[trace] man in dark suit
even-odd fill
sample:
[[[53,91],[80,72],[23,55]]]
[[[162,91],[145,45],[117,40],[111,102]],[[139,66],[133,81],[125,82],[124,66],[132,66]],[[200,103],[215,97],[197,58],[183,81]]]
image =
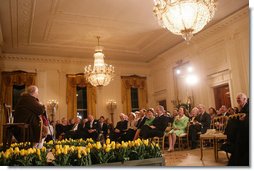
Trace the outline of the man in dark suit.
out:
[[[87,139],[86,138],[87,134],[86,130],[87,131],[85,127],[87,122],[89,121],[87,120],[89,119],[85,118],[82,120],[83,121],[79,123],[77,131],[77,138]]]
[[[40,134],[41,130],[40,125],[40,117],[45,111],[45,107],[41,104],[39,103],[38,96],[38,90],[37,86],[32,85],[27,88],[27,92],[23,93],[20,98],[16,105],[15,109],[14,118],[14,122],[17,123],[25,123],[29,124],[29,142],[34,143],[34,145],[38,144],[41,139]],[[21,139],[21,134],[19,129],[18,129],[14,131],[15,137],[20,143]]]
[[[201,104],[199,104],[197,108],[198,108],[199,112],[198,116],[196,117],[196,121],[194,123],[189,126],[189,134],[191,142],[191,149],[195,149],[197,146],[197,133],[200,132],[201,132],[201,134],[207,133],[206,132],[208,128],[209,130],[211,122],[211,117],[205,110],[205,106]]]
[[[139,116],[139,119],[137,123],[137,129],[141,129],[141,128],[144,124],[146,120],[147,119],[145,113],[146,115],[146,110],[144,109],[142,109],[138,112],[137,112]]]
[[[116,128],[115,126],[114,130],[115,131],[110,134],[110,139],[113,141],[120,141],[121,139],[121,137],[126,129],[127,129],[128,123],[127,116],[125,114],[121,113],[120,116],[120,120],[121,121],[117,122]]]
[[[104,116],[101,116],[99,120],[99,132],[103,134],[105,140],[107,138],[108,132],[108,125],[104,122],[105,120]]]
[[[238,119],[229,119],[225,132],[227,136],[227,141],[231,143],[232,149],[231,154],[228,165],[231,166],[249,166],[249,102],[247,96],[243,93],[239,93],[236,99],[239,106],[239,113],[244,113],[244,115]]]
[[[87,137],[85,138],[91,138],[96,141],[98,137],[99,133],[99,124],[98,120],[95,120],[93,116],[93,115],[90,114],[87,116],[88,122],[86,122],[85,127],[86,133],[87,131]]]
[[[141,127],[140,136],[141,138],[146,139],[158,136],[158,137],[162,137],[164,134],[164,132],[168,124],[167,117],[164,115],[165,111],[163,106],[160,105],[156,107],[156,111],[158,114],[158,115],[153,121],[152,125],[148,126],[149,125],[144,125]]]
[[[140,119],[138,119],[136,127],[137,127],[137,131],[135,133],[133,140],[135,140],[139,138],[140,132],[142,127],[147,119],[146,114],[146,110],[144,109],[139,110],[141,111],[136,111],[135,113],[138,117]]]

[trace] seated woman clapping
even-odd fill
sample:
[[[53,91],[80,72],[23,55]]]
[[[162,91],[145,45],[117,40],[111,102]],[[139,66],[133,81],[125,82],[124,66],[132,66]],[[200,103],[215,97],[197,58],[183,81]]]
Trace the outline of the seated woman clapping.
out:
[[[169,147],[168,151],[170,151],[170,152],[174,151],[174,147],[176,140],[176,136],[179,136],[186,131],[187,126],[189,121],[189,118],[185,115],[186,111],[186,110],[182,105],[179,109],[178,114],[175,118],[172,126],[172,130],[170,131],[168,136],[169,138]]]

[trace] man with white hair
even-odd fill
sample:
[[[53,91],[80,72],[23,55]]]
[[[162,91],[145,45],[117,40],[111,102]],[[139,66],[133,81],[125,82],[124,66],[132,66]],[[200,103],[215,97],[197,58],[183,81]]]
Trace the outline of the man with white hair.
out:
[[[119,141],[121,140],[121,136],[123,135],[125,129],[126,131],[128,124],[128,118],[125,114],[121,113],[120,112],[119,118],[120,116],[120,120],[121,121],[117,122],[116,128],[115,126],[114,130],[115,131],[110,134],[110,139],[114,141]]]
[[[40,121],[40,115],[42,115],[45,111],[45,107],[39,102],[38,97],[38,87],[34,85],[32,85],[28,87],[26,92],[21,94],[21,96],[15,107],[14,118],[14,122],[17,123],[25,123],[29,124],[29,140],[27,140],[35,145],[37,145],[41,139],[40,134],[41,136]],[[16,129],[14,135],[15,133],[15,137],[19,142],[22,141],[21,136],[20,129]]]
[[[201,132],[202,134],[206,133],[207,129],[210,128],[211,120],[211,116],[206,112],[205,107],[203,104],[199,104],[197,107],[199,111],[199,115],[196,117],[194,118],[196,119],[194,123],[189,126],[189,134],[191,142],[191,149],[195,149],[197,146],[197,142],[198,134],[196,133]]]
[[[227,141],[231,143],[233,148],[231,149],[232,151],[230,152],[231,154],[228,165],[231,166],[249,166],[249,104],[247,96],[243,93],[239,93],[236,98],[236,100],[239,106],[239,113],[243,113],[245,114],[238,119],[229,119],[228,122],[225,132],[227,136]]]
[[[248,100],[247,96],[243,93],[240,93],[238,94],[236,99],[240,109],[239,112],[240,113],[245,113],[246,115],[249,114],[249,107]]]

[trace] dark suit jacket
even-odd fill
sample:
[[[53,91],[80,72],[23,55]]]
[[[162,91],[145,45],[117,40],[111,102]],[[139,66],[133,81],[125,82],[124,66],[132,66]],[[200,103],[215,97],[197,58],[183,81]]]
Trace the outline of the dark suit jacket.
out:
[[[115,128],[116,129],[118,129],[122,132],[127,129],[128,123],[128,121],[126,120],[122,121],[117,122],[117,124]]]
[[[107,135],[108,133],[108,128],[107,124],[103,123],[102,126],[100,122],[99,123],[99,131],[101,132],[102,131],[104,135]]]
[[[30,95],[26,94],[26,95],[21,96],[19,100],[16,105],[14,115],[14,122],[17,123],[25,123],[29,124],[29,132],[30,142],[39,142],[40,138],[40,121],[39,116],[43,114],[45,111],[45,107],[39,103],[38,99]],[[15,139],[16,137],[19,142],[21,139],[21,137],[20,130],[16,129],[18,130],[15,130]]]
[[[94,120],[92,124],[92,127],[90,127],[90,121],[86,122],[85,127],[85,128],[87,131],[91,129],[96,129],[96,132],[99,133],[100,129],[99,128],[99,124],[98,120]]]
[[[166,128],[168,125],[168,120],[167,116],[163,115],[162,115],[158,117],[155,117],[154,121],[153,119],[153,124],[152,125],[156,127],[155,129],[160,131],[163,132],[164,132]]]
[[[248,101],[245,105],[239,112],[240,113],[245,113],[246,115],[245,119],[242,121],[243,120],[238,120],[234,122],[236,128],[235,132],[233,132],[235,136],[235,148],[230,157],[228,166],[229,165],[240,166],[247,166],[251,165],[249,163],[249,135],[250,137],[249,130],[249,99]]]
[[[201,124],[201,131],[202,135],[204,133],[206,133],[207,129],[211,128],[210,127],[211,122],[211,118],[210,114],[209,114],[205,112],[204,113],[199,115],[196,117],[198,122],[202,123]]]
[[[137,125],[137,129],[141,129],[141,128],[144,124],[147,118],[145,116],[142,121],[141,118],[138,120]]]

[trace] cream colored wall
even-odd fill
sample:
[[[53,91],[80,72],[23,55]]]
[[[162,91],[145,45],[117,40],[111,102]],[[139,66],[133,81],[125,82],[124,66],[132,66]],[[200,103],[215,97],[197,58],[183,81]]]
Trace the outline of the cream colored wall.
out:
[[[4,71],[23,70],[29,72],[37,72],[37,83],[39,90],[39,98],[45,105],[49,99],[56,99],[59,103],[59,107],[56,115],[56,119],[59,119],[67,115],[66,94],[66,74],[72,74],[79,73],[83,72],[83,67],[88,64],[92,64],[92,60],[88,61],[77,59],[69,59],[58,57],[55,58],[51,57],[42,56],[20,55],[21,54],[12,55],[4,54],[0,59],[1,66],[0,71]],[[97,88],[97,106],[96,104],[97,112],[97,116],[103,115],[110,118],[106,106],[106,102],[111,99],[116,100],[117,104],[117,108],[115,111],[114,119],[115,123],[119,120],[118,114],[122,112],[121,93],[121,76],[132,75],[134,74],[142,76],[147,76],[149,72],[147,67],[145,67],[146,64],[116,62],[115,62],[107,60],[106,62],[115,66],[116,74],[113,81],[107,86],[101,88]]]
[[[227,19],[207,30],[193,37],[189,45],[184,42],[165,52],[149,63],[151,70],[150,74],[153,81],[150,82],[152,88],[150,94],[155,94],[155,100],[151,103],[154,103],[162,97],[167,100],[167,105],[170,110],[172,110],[174,105],[170,102],[176,98],[176,92],[174,87],[173,74],[173,68],[178,60],[189,61],[191,65],[195,67],[195,71],[199,78],[199,83],[192,87],[194,98],[194,104],[202,103],[208,107],[215,106],[213,90],[213,87],[223,84],[228,83],[230,88],[231,100],[232,106],[236,106],[235,98],[238,92],[245,92],[249,97],[249,36],[250,38],[249,29],[249,19],[248,12],[243,12],[243,15],[241,12],[241,18],[231,18]],[[182,90],[179,93],[180,100],[186,102],[186,84],[181,84],[179,88]]]

